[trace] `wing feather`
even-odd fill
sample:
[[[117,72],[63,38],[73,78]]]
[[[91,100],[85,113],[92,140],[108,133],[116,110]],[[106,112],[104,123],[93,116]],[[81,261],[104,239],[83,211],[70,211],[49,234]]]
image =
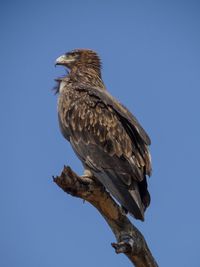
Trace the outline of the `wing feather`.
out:
[[[151,174],[151,161],[150,154],[148,150],[148,146],[151,142],[150,139],[145,131],[134,116],[123,106],[106,91],[101,89],[88,87],[80,85],[74,89],[80,91],[81,89],[83,96],[77,100],[76,106],[78,106],[78,116],[82,118],[84,113],[84,127],[87,129],[88,133],[83,134],[84,128],[79,127],[81,130],[80,139],[82,134],[86,135],[91,132],[95,137],[90,136],[90,141],[94,143],[95,141],[99,145],[103,146],[105,151],[111,155],[111,156],[116,155],[119,157],[123,156],[129,161],[132,166],[135,165],[139,168],[137,178],[139,181],[143,179],[143,172],[150,176]],[[75,122],[73,116],[69,119],[72,120],[72,127],[80,123],[82,126],[82,122],[78,120]],[[72,113],[76,113],[76,109],[74,109]],[[73,130],[78,130],[78,128]]]
[[[71,104],[68,110],[67,119],[73,140],[77,144],[82,141],[87,145],[91,144],[99,146],[110,156],[116,156],[128,160],[132,168],[133,173],[135,173],[134,179],[140,181],[144,179],[144,170],[151,165],[147,162],[149,160],[146,146],[138,136],[133,136],[130,131],[127,130],[124,124],[124,121],[120,119],[118,114],[112,106],[107,104],[104,100],[96,97],[96,95],[88,94],[88,92],[84,92],[81,97]],[[133,135],[136,135],[135,131]]]
[[[96,97],[102,101],[107,105],[114,109],[116,113],[117,113],[122,117],[120,118],[124,119],[131,129],[134,128],[134,132],[135,131],[139,134],[140,138],[144,141],[146,145],[150,145],[151,143],[151,141],[147,133],[146,132],[132,113],[123,105],[117,101],[114,97],[110,95],[108,91],[102,89],[97,87],[88,87],[84,86],[81,84],[79,84],[76,88],[76,90],[83,90],[87,91],[89,95]]]
[[[150,157],[147,145],[150,144],[150,139],[138,122],[128,111],[106,92],[97,88],[88,88],[78,84],[78,87],[73,87],[73,93],[68,92],[62,97],[60,97],[59,108],[59,118],[61,130],[63,134],[72,145],[77,155],[82,160],[83,164],[92,170],[94,174],[116,198],[119,202],[129,210],[136,218],[143,219],[144,209],[150,202],[144,200],[148,192],[146,186],[146,179],[145,174],[150,174],[151,166]],[[144,187],[143,191],[141,191],[141,183]]]

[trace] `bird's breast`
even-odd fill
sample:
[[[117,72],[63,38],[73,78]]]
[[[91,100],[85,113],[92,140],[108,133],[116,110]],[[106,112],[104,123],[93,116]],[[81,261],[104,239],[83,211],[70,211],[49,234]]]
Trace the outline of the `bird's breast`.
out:
[[[65,137],[65,138],[70,139],[68,138],[71,134],[71,131],[73,127],[72,125],[74,121],[75,117],[77,117],[79,113],[79,109],[78,108],[79,104],[79,100],[83,97],[81,95],[69,85],[65,82],[63,80],[60,84],[59,96],[58,101],[58,108],[59,122],[61,130],[61,131]]]
[[[59,93],[62,93],[65,86],[66,86],[66,82],[65,81],[61,81],[60,84],[59,89]]]

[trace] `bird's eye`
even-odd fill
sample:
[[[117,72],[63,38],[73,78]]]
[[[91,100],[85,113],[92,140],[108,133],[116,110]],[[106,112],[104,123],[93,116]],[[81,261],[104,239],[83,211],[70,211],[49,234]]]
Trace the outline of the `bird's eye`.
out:
[[[74,57],[78,55],[77,54],[76,52],[72,52],[71,55],[72,56]]]
[[[69,58],[73,58],[77,59],[79,56],[80,55],[76,52],[69,52],[65,54],[67,55],[66,56]]]
[[[67,57],[72,57],[70,56],[74,57],[75,55],[75,53],[73,52],[69,52],[65,54]]]

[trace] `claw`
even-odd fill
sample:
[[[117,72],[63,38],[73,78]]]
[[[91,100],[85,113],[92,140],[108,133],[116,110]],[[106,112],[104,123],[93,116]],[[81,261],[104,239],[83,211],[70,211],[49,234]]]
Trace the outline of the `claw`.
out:
[[[87,185],[92,183],[92,178],[87,176],[88,175],[81,175],[83,176],[79,176],[78,179],[80,182]]]

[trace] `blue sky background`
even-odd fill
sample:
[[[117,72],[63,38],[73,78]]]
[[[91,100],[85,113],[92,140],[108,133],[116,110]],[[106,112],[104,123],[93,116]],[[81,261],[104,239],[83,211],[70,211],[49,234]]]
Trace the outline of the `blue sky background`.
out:
[[[131,110],[138,118],[151,137],[152,141],[153,174],[149,181],[149,186],[152,197],[152,203],[146,214],[146,222],[134,222],[143,233],[158,263],[163,267],[173,266],[196,267],[200,266],[199,251],[199,227],[200,223],[199,202],[200,179],[199,175],[200,99],[200,1],[86,1],[5,1],[1,0],[0,5],[0,70],[1,102],[0,107],[1,129],[0,133],[1,161],[0,210],[0,267],[47,267],[108,266],[127,267],[132,265],[124,255],[116,255],[110,245],[115,239],[104,221],[94,208],[88,204],[65,194],[52,182],[51,176],[60,173],[64,164],[69,165],[81,175],[82,167],[69,145],[60,134],[57,121],[57,97],[53,95],[54,78],[64,73],[62,68],[54,69],[54,60],[63,53],[75,48],[90,48],[99,52],[103,62],[103,77],[109,91]]]

